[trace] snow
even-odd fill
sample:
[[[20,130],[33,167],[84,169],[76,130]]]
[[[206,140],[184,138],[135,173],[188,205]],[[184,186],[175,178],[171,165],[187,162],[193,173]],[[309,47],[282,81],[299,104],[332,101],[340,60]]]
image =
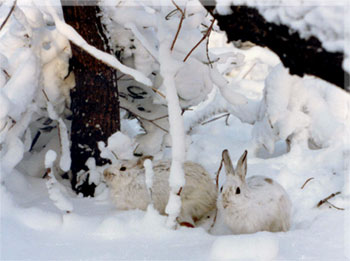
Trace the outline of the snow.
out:
[[[47,177],[46,185],[48,190],[49,196],[49,198],[53,201],[55,206],[59,209],[68,213],[72,211],[73,210],[73,206],[71,202],[63,195],[62,190],[66,190],[65,189],[60,183],[59,184],[54,174],[53,165],[54,162],[57,156],[56,152],[50,150],[46,153],[45,158],[45,166],[47,170]]]
[[[113,162],[117,161],[115,160],[132,159],[133,157],[133,152],[135,148],[135,145],[133,140],[127,135],[119,131],[110,136],[107,141],[107,147],[101,140],[98,144],[99,148],[101,152],[101,156],[105,158],[109,159]]]
[[[90,176],[89,181],[99,183],[95,198],[83,198],[72,191],[70,181],[61,176],[68,167],[69,123],[65,109],[69,101],[64,98],[62,88],[69,88],[64,79],[67,69],[67,53],[61,52],[68,40],[53,27],[52,35],[58,34],[59,48],[54,52],[38,52],[43,46],[54,46],[55,41],[45,45],[46,33],[38,34],[36,27],[48,22],[49,16],[39,14],[34,7],[13,17],[0,33],[0,74],[4,68],[11,77],[0,75],[0,140],[1,260],[116,260],[210,260],[214,259],[259,260],[345,260],[350,258],[350,163],[350,109],[349,94],[323,81],[310,77],[301,78],[289,75],[287,70],[280,65],[277,57],[266,49],[258,47],[242,50],[226,44],[222,34],[213,32],[209,56],[226,57],[212,70],[202,63],[207,61],[204,43],[185,64],[181,60],[201,37],[201,33],[194,31],[201,15],[196,16],[184,26],[172,54],[169,50],[178,25],[178,17],[174,16],[160,33],[163,25],[139,19],[155,27],[147,30],[135,22],[135,26],[158,55],[162,76],[160,89],[168,96],[170,106],[172,141],[163,145],[163,135],[151,133],[152,139],[147,145],[154,149],[157,157],[177,161],[171,182],[173,189],[167,209],[171,217],[162,216],[150,205],[147,210],[117,211],[108,196],[108,189],[100,178],[103,167],[98,167],[92,158],[86,162]],[[181,204],[178,192],[184,181],[180,166],[184,160],[191,160],[204,166],[214,180],[219,166],[223,149],[228,149],[234,163],[246,148],[248,152],[248,176],[263,175],[278,181],[286,190],[293,204],[291,231],[280,233],[261,232],[247,235],[231,235],[219,214],[211,230],[212,218],[195,228],[178,227],[173,229]],[[102,156],[113,161],[133,158],[141,128],[136,119],[128,119],[124,112],[122,122],[122,131],[114,134],[105,142],[98,143]],[[181,72],[182,77],[190,78],[193,73],[193,92],[199,96],[193,97],[184,78],[176,84],[176,75],[182,67],[192,73]],[[147,186],[152,188],[152,163],[146,160]],[[26,32],[36,36],[36,43],[30,48],[22,37]],[[156,18],[165,17],[157,6],[146,12]],[[319,201],[338,191],[342,192],[318,208]],[[29,145],[39,129],[42,133],[30,152]],[[14,86],[19,91],[11,93],[8,84],[13,82],[29,84]],[[122,42],[131,35],[121,29],[118,36]],[[143,50],[138,53],[140,62],[150,61]],[[154,112],[163,117],[165,101]],[[219,179],[219,187],[225,182],[225,174],[222,170]],[[124,9],[123,24],[132,20]],[[17,119],[14,123],[8,113],[16,114]],[[48,94],[49,102],[43,97],[42,88]],[[18,75],[22,69],[27,83]],[[229,117],[212,120],[229,112]],[[0,5],[0,18],[6,13]],[[201,9],[188,6],[188,12]],[[38,74],[44,74],[44,81],[39,80]],[[149,109],[156,105],[147,100]],[[52,170],[46,177],[45,172],[48,167]],[[144,45],[146,41],[139,36],[140,43]],[[182,114],[181,109],[192,106]],[[11,28],[17,37],[8,33]],[[175,8],[170,4],[167,12]],[[180,97],[189,98],[184,103]],[[206,71],[205,80],[200,76]],[[58,127],[62,135],[59,140]],[[292,142],[287,146],[286,138]],[[109,6],[111,13],[115,7]],[[144,117],[147,112],[139,112]],[[130,52],[128,58],[136,53]],[[154,69],[156,65],[148,64]],[[233,54],[230,59],[227,53]]]
[[[219,238],[215,240],[212,246],[211,251],[210,257],[213,259],[226,260],[273,260],[277,257],[279,249],[279,244],[277,236],[267,232],[260,232],[253,235],[224,236]]]
[[[148,191],[150,191],[151,196],[152,196],[151,192],[153,184],[153,177],[154,175],[152,161],[150,159],[146,159],[144,162],[145,172],[145,180]]]

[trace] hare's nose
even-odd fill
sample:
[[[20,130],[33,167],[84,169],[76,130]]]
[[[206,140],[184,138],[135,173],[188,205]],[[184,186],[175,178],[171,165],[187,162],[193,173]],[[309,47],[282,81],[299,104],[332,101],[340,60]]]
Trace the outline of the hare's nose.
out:
[[[107,171],[104,171],[103,175],[105,179],[111,179],[114,175],[114,174],[106,170]]]

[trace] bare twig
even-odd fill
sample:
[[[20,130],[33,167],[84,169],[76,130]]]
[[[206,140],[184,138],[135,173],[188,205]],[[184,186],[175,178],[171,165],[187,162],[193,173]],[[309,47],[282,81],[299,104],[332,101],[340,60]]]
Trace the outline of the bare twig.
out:
[[[175,43],[177,39],[182,26],[183,21],[185,18],[185,14],[186,8],[184,11],[176,4],[174,0],[172,0],[172,2],[179,11],[181,14],[181,16],[177,31],[171,46],[170,50],[172,51],[174,47]]]
[[[319,207],[325,203],[327,203],[325,202],[329,203],[328,200],[342,193],[339,191],[335,193],[333,193],[329,196],[319,201],[319,204],[318,202],[317,207]]]
[[[243,75],[242,79],[245,79],[250,72],[251,72],[254,67],[255,67],[256,63],[254,63],[248,71]]]
[[[159,94],[162,98],[166,99],[166,96],[161,92],[155,88],[154,87],[150,87],[155,93]]]
[[[300,189],[304,189],[305,185],[310,181],[314,179],[314,177],[310,177],[312,178],[307,179],[301,187]]]
[[[122,76],[117,77],[117,81],[121,79],[125,76],[127,75],[125,74],[120,75]]]
[[[209,54],[209,38],[208,36],[206,43],[206,54],[208,61],[209,66],[212,68],[213,68],[212,62],[213,63],[210,59]]]
[[[183,187],[180,187],[179,192],[178,190],[177,196],[180,196],[183,189]]]
[[[218,192],[219,190],[219,175],[223,166],[223,159],[222,157],[219,168],[216,174],[216,186]],[[214,220],[213,218],[213,223],[211,224],[210,231],[213,228],[216,222],[218,211],[217,207],[215,210]]]
[[[201,125],[205,125],[212,122],[222,118],[224,117],[228,117],[230,114],[231,113],[226,113],[224,114],[209,120],[202,123]],[[227,122],[226,125],[228,125]]]
[[[163,116],[157,118],[151,120],[154,121],[155,121],[163,119],[168,117],[168,115],[163,115],[165,116]]]
[[[226,117],[225,122],[226,126],[230,126],[229,125],[228,121],[231,114],[229,112],[228,115]]]
[[[16,6],[17,0],[15,0],[11,9],[10,10],[10,11],[4,21],[1,25],[0,27],[0,31],[1,31],[7,22],[14,10]]]
[[[203,41],[206,39],[207,36],[208,38],[212,30],[215,20],[216,19],[213,19],[211,24],[207,31],[203,36],[199,42],[194,46],[186,56],[183,61],[183,62],[187,62],[186,61],[192,53],[202,42]]]
[[[4,69],[2,71],[4,72],[7,78],[11,78],[11,77],[8,72]]]
[[[222,157],[219,168],[216,175],[216,187],[218,191],[219,188],[219,175],[223,166],[223,159]]]
[[[328,201],[326,202],[332,207],[338,210],[344,210],[346,209],[342,208],[336,206]]]
[[[211,226],[209,230],[211,230],[214,226],[216,222],[218,211],[217,207],[215,210],[214,220],[213,218],[213,224],[212,222]]]
[[[126,108],[122,106],[119,107],[122,109],[123,109],[127,111],[133,115],[140,121],[140,120],[144,120],[148,122],[149,122],[157,127],[167,133],[169,133],[168,130],[167,130],[160,126],[156,123],[154,121],[158,119],[153,120],[147,119],[137,114]]]
[[[46,102],[50,102],[50,101],[47,94],[43,88],[42,91],[46,100],[48,101]]]

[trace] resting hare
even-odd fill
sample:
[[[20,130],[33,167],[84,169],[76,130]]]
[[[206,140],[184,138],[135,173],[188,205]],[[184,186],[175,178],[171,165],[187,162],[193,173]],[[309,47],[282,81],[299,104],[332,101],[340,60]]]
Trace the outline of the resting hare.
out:
[[[236,168],[234,170],[228,151],[224,150],[222,155],[226,171],[226,181],[221,189],[221,193],[218,203],[219,211],[222,211],[225,223],[228,225],[234,234],[253,233],[260,231],[269,231],[273,232],[282,231],[287,231],[290,227],[291,203],[287,194],[283,187],[273,180],[263,176],[252,176],[246,180],[247,166],[247,151],[245,151],[238,161]]]
[[[139,209],[146,210],[148,205],[152,202],[154,206],[161,214],[165,215],[165,209],[168,201],[170,190],[168,182],[170,171],[170,166],[171,162],[162,160],[153,162],[153,172],[154,172],[152,189],[152,198],[147,189],[145,178],[145,169],[143,165],[144,160],[151,157],[144,156],[138,160],[119,161],[119,163],[111,166],[104,171],[104,177],[110,189],[112,199],[119,210]],[[184,163],[184,170],[186,183],[182,190],[180,195],[182,203],[181,213],[177,221],[182,225],[193,227],[195,223],[201,219],[208,213],[216,208],[217,190],[210,176],[202,166],[193,162],[188,161]]]

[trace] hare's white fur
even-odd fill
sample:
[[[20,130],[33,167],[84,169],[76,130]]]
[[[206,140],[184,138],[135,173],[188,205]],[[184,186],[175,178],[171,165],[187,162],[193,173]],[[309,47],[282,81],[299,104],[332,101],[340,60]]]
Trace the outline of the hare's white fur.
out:
[[[273,232],[282,231],[287,231],[290,227],[291,203],[287,194],[283,187],[273,180],[263,176],[255,176],[245,179],[247,168],[247,151],[245,151],[239,160],[234,170],[227,150],[224,150],[223,156],[226,172],[226,181],[223,187],[218,200],[218,208],[223,214],[225,223],[228,225],[234,234],[253,233],[260,231],[269,231]]]
[[[146,210],[148,205],[152,202],[157,210],[164,215],[169,196],[170,189],[168,181],[171,161],[157,161],[153,162],[153,169],[154,173],[151,197],[146,185],[145,178],[145,170],[143,166],[144,158],[138,161],[133,160],[129,161],[123,161],[108,168],[104,172],[105,179],[110,189],[111,197],[115,204],[118,210],[122,210],[137,209]],[[202,218],[209,212],[216,208],[217,189],[210,176],[202,166],[193,162],[184,162],[184,170],[186,183],[180,194],[182,203],[181,212],[179,218],[179,223],[186,222],[192,225],[198,220]]]

